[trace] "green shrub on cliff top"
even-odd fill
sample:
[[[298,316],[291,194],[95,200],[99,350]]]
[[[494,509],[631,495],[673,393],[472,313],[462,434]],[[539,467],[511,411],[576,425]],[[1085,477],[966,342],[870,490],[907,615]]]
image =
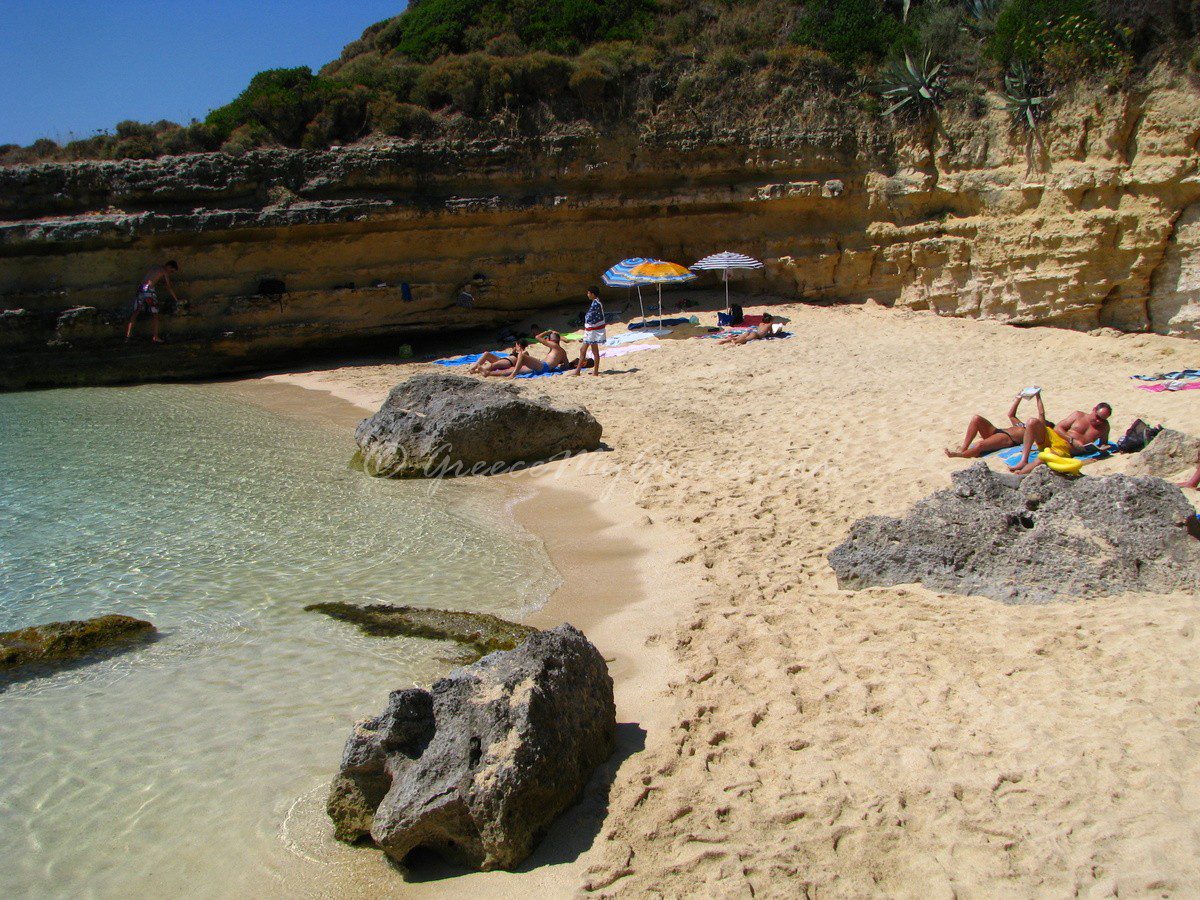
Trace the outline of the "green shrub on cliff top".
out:
[[[374,32],[375,47],[426,62],[447,54],[460,54],[485,49],[493,39],[514,34],[528,49],[559,53],[574,53],[584,46],[598,41],[640,38],[651,25],[652,0],[420,0]]]
[[[995,29],[987,45],[988,54],[1006,67],[1015,63],[1046,64],[1068,75],[1087,69],[1100,67],[1115,62],[1121,53],[1119,35],[1098,16],[1094,0],[1009,0],[996,19]]]
[[[234,101],[209,113],[204,122],[226,139],[237,129],[248,124],[256,124],[281,143],[294,145],[299,142],[309,123],[322,108],[325,97],[329,92],[329,82],[314,75],[308,66],[288,69],[274,69],[261,72],[254,76],[248,86]]]
[[[852,67],[865,61],[881,59],[899,47],[915,42],[915,34],[895,16],[885,10],[882,0],[823,0],[816,2],[809,1],[806,5],[798,26],[793,34],[793,39],[796,43],[821,49],[841,65]]]

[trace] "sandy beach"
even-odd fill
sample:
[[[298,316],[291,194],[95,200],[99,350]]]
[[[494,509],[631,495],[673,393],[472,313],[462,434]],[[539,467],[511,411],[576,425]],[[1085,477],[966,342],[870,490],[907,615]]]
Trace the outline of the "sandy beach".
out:
[[[611,662],[624,734],[611,793],[586,801],[558,838],[523,873],[474,875],[422,884],[437,893],[563,897],[581,888],[607,895],[797,896],[1191,895],[1200,892],[1200,675],[1196,662],[1200,597],[1134,594],[1070,603],[1018,606],[909,586],[840,591],[825,557],[862,515],[899,515],[969,462],[944,457],[976,411],[1000,423],[1016,391],[1040,383],[1052,418],[1109,401],[1117,436],[1136,418],[1200,434],[1200,394],[1139,391],[1129,376],[1197,365],[1197,343],[1162,336],[1017,327],[866,306],[816,307],[758,299],[746,311],[785,314],[793,338],[728,348],[708,339],[661,340],[661,349],[606,361],[602,378],[562,376],[521,382],[522,388],[588,407],[603,424],[608,452],[536,469],[510,480],[530,498],[516,509],[520,522],[542,537],[565,582],[533,623],[570,621],[583,628]],[[408,362],[342,366],[266,377],[333,395],[372,412],[393,384],[432,365]],[[1123,471],[1129,457],[1089,465],[1089,475]],[[689,292],[712,310],[716,297]]]

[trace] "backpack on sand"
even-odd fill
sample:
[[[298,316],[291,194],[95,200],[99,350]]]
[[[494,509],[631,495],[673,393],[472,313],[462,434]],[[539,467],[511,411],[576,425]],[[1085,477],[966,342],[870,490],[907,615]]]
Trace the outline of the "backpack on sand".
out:
[[[1132,453],[1141,451],[1162,430],[1162,426],[1152,427],[1139,418],[1134,421],[1125,434],[1117,443],[1118,453]]]

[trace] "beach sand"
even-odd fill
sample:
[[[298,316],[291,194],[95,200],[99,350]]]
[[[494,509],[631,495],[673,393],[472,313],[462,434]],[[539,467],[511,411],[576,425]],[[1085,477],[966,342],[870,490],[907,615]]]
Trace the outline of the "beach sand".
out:
[[[999,423],[1018,389],[1040,383],[1051,417],[1110,401],[1118,436],[1135,417],[1200,434],[1200,394],[1137,391],[1128,375],[1197,365],[1197,342],[1156,336],[1025,328],[865,306],[814,307],[761,300],[746,312],[770,310],[790,317],[792,339],[725,348],[707,340],[662,341],[663,349],[613,359],[603,378],[562,376],[522,382],[523,389],[586,406],[602,421],[610,451],[534,470],[516,484],[533,492],[517,517],[543,537],[566,582],[534,622],[575,621],[612,661],[625,740],[613,788],[589,807],[602,824],[570,827],[581,845],[517,875],[491,874],[436,882],[438,892],[561,897],[583,887],[602,893],[728,896],[1168,895],[1200,893],[1200,597],[1136,594],[1021,607],[909,586],[840,591],[825,558],[857,517],[900,514],[969,463],[944,457],[976,411]],[[267,378],[318,389],[372,410],[396,382],[431,365],[347,365]],[[1089,465],[1090,475],[1122,470],[1128,458]]]

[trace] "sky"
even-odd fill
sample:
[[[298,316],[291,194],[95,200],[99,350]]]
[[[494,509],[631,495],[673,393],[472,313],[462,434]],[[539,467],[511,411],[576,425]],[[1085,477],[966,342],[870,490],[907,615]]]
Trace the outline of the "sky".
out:
[[[406,0],[121,0],[0,0],[0,143],[28,144],[42,136],[62,141],[91,135],[126,119],[152,122],[163,119],[186,123],[233,99],[259,70],[308,65],[314,70],[338,56],[343,46],[359,37],[366,26],[402,11]]]

